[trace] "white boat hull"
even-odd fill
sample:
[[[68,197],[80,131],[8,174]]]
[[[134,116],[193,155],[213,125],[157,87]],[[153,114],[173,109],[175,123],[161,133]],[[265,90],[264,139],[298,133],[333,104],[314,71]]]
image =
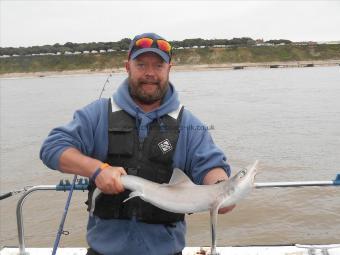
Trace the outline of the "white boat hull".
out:
[[[309,245],[275,246],[255,246],[233,247],[217,247],[217,252],[221,255],[288,255],[308,255],[312,254],[317,255],[322,255],[326,254],[333,255],[340,255],[340,244],[332,244],[330,245]],[[183,255],[206,255],[210,254],[210,247],[186,247],[183,251]],[[87,249],[85,248],[58,248],[57,255],[86,255]],[[25,248],[26,255],[51,255],[52,251],[52,248]],[[19,248],[11,247],[5,247],[0,250],[0,255],[19,255]]]

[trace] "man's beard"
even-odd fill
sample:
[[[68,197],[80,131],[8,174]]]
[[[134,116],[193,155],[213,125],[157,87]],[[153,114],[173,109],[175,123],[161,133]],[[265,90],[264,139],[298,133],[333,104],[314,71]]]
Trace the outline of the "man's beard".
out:
[[[149,105],[154,103],[162,99],[166,93],[167,90],[169,85],[168,84],[168,80],[166,80],[163,84],[159,81],[149,81],[145,80],[137,81],[132,80],[129,76],[129,90],[131,97],[140,102],[141,103]],[[143,84],[154,84],[155,87],[156,85],[156,90],[151,94],[146,93],[142,88]]]

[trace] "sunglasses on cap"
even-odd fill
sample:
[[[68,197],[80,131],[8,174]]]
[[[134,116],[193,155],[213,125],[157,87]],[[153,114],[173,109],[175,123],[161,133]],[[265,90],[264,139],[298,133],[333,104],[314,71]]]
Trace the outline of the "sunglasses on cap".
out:
[[[171,47],[170,43],[163,39],[159,39],[155,40],[151,38],[145,37],[143,38],[141,38],[135,41],[134,45],[131,51],[130,50],[130,55],[137,48],[141,49],[148,48],[157,48],[162,51],[169,55],[171,55],[171,51],[172,47]]]

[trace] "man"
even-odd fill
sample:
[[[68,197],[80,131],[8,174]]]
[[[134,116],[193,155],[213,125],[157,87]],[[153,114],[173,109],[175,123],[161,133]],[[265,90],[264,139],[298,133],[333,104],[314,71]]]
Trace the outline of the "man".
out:
[[[181,168],[197,184],[213,184],[230,176],[230,168],[223,153],[213,142],[209,132],[205,129],[191,127],[203,127],[202,123],[179,103],[177,92],[169,80],[169,74],[171,67],[171,46],[165,39],[154,33],[146,33],[137,36],[131,41],[126,66],[128,77],[120,86],[110,99],[100,99],[75,112],[73,120],[67,125],[53,129],[41,148],[40,157],[48,167],[68,173],[89,177],[90,183],[88,204],[90,213],[87,230],[87,240],[90,247],[87,255],[142,254],[155,254],[159,255],[180,254],[185,245],[185,227],[184,215],[167,212],[157,208],[137,198],[132,199],[125,203],[121,202],[128,196],[129,191],[124,189],[120,179],[120,175],[133,174],[160,183],[167,183],[170,179],[174,167]],[[105,194],[96,199],[95,208],[92,204],[92,193],[96,186]],[[220,213],[231,211],[232,207],[220,209]]]

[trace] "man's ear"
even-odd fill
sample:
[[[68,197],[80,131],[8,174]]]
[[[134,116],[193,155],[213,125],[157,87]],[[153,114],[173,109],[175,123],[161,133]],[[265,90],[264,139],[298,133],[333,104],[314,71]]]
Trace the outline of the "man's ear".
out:
[[[129,73],[130,71],[130,64],[129,66],[130,62],[131,61],[126,60],[125,63],[125,67],[127,72]]]

